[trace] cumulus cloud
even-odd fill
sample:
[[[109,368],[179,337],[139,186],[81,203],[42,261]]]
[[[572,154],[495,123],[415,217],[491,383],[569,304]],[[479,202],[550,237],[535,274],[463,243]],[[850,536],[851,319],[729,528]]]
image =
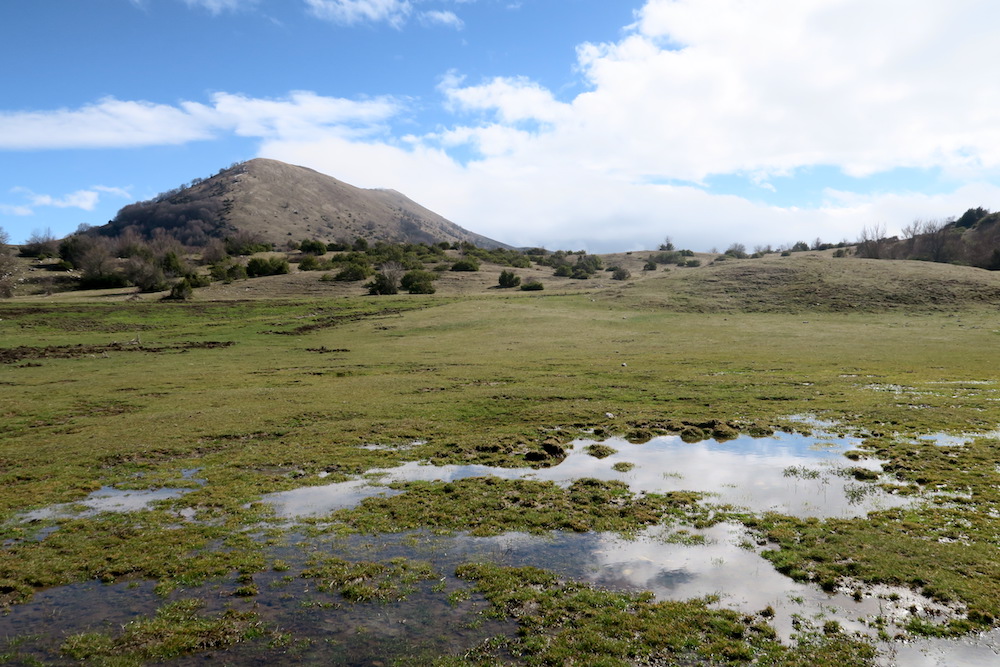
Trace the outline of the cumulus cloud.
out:
[[[399,28],[404,24],[413,10],[412,4],[407,0],[305,0],[311,14],[319,18],[343,25],[352,25],[360,23],[379,23],[384,22],[394,27]]]
[[[461,87],[462,79],[453,73],[444,78],[439,88],[443,93],[450,108],[457,111],[477,111],[494,113],[500,122],[511,124],[523,121],[538,121],[548,123],[555,123],[561,120],[570,120],[570,106],[557,101],[550,91],[526,78],[499,77],[480,85]]]
[[[195,104],[186,104],[177,107],[140,101],[123,101],[112,98],[106,98],[78,109],[61,109],[52,111],[0,112],[0,148],[9,149],[128,147],[133,146],[180,144],[211,137],[210,127],[204,121],[205,106]]]
[[[634,169],[695,180],[710,174],[749,170],[781,171],[814,164],[834,164],[853,176],[865,176],[892,168],[1000,163],[1000,124],[982,112],[1000,102],[1000,88],[983,80],[981,66],[993,48],[984,20],[1000,18],[998,6],[981,0],[943,4],[930,1],[867,3],[856,0],[822,0],[791,5],[780,0],[746,3],[729,0],[650,0],[639,13],[631,35],[617,43],[582,46],[578,59],[594,92],[579,101],[580,112],[604,119],[610,132],[625,136]],[[626,132],[637,123],[643,132]]]
[[[445,74],[438,88],[454,123],[400,143],[334,140],[313,145],[268,140],[261,151],[374,187],[392,185],[471,229],[515,243],[551,243],[558,238],[592,247],[644,247],[668,234],[697,248],[734,242],[759,243],[853,239],[864,225],[884,221],[891,230],[916,218],[945,217],[996,198],[998,189],[988,183],[1000,167],[1000,85],[981,76],[994,48],[993,30],[1000,8],[986,0],[949,3],[891,0],[876,6],[857,0],[821,0],[790,5],[782,0],[648,0],[619,41],[579,46],[576,65],[587,90],[568,99],[527,78],[502,77],[469,84],[456,72]],[[854,195],[827,193],[821,204],[807,208],[765,204],[775,191],[770,179],[818,166],[833,167],[856,179],[900,168],[933,169],[947,176],[960,174],[967,184],[936,196],[904,192]],[[739,175],[761,195],[759,201],[712,191],[704,183],[718,175]]]
[[[0,112],[0,149],[17,150],[77,148],[116,148],[180,144],[217,137],[222,133],[261,138],[279,136],[295,140],[303,134],[327,130],[337,130],[360,135],[398,112],[399,104],[387,97],[359,101],[327,97],[300,91],[278,99],[264,99],[226,93],[215,93],[210,104],[185,101],[175,106],[141,101],[125,101],[107,98],[78,109],[61,109],[52,111]]]
[[[282,99],[263,99],[224,93],[213,95],[213,123],[230,130],[239,136],[269,138],[278,137],[294,140],[312,136],[321,131],[336,131],[357,136],[365,135],[399,112],[400,104],[389,98],[379,98],[359,101],[320,96],[308,91],[297,91]]]
[[[34,214],[36,209],[42,207],[50,207],[63,209],[75,208],[87,211],[92,211],[96,209],[101,199],[102,194],[108,194],[113,196],[127,199],[131,197],[127,189],[98,185],[91,188],[78,190],[61,196],[56,196],[36,193],[28,188],[17,186],[10,189],[11,194],[18,194],[28,202],[14,205],[0,203],[0,212],[9,215],[26,216]]]
[[[459,30],[464,29],[464,23],[453,11],[430,10],[430,11],[421,12],[420,17],[421,22],[426,25],[439,25],[453,28]]]

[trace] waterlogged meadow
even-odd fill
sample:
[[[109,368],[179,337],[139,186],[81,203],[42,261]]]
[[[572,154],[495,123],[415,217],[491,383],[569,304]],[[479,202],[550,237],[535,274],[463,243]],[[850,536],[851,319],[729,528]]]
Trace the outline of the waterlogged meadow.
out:
[[[213,655],[231,663],[279,661],[345,664],[789,664],[981,664],[995,655],[1000,612],[1000,517],[998,335],[990,310],[833,313],[742,312],[667,308],[654,280],[629,288],[589,293],[284,299],[179,303],[68,301],[10,302],[0,305],[0,540],[0,661],[16,664],[191,662]]]

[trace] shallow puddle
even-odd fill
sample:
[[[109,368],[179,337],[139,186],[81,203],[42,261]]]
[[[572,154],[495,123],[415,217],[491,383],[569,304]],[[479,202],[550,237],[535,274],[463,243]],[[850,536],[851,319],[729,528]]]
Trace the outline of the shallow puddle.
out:
[[[94,516],[103,512],[118,513],[135,512],[147,509],[155,502],[179,497],[190,492],[191,488],[165,488],[146,490],[135,490],[119,489],[109,486],[104,486],[78,502],[58,504],[19,514],[16,519],[23,522],[38,521],[48,519],[83,518]],[[205,480],[195,477],[201,470],[195,468],[182,470],[181,477],[197,484],[203,484]]]
[[[266,502],[274,506],[277,515],[284,518],[320,516],[339,509],[353,507],[368,497],[396,495],[403,492],[383,487],[374,486],[365,480],[355,480],[346,482],[316,487],[306,487],[289,491],[272,493],[265,496]]]
[[[985,667],[1000,664],[1000,630],[994,630],[980,635],[950,640],[940,640],[921,639],[901,644],[896,644],[886,647],[879,664],[884,667]]]
[[[780,574],[755,550],[744,527],[720,523],[710,529],[680,535],[661,528],[652,528],[636,539],[625,539],[610,533],[571,534],[557,533],[542,537],[520,534],[508,534],[493,538],[455,537],[447,546],[448,551],[462,554],[466,560],[494,560],[503,564],[533,565],[554,571],[567,578],[589,582],[608,589],[651,591],[660,599],[682,600],[711,596],[719,598],[716,606],[755,615],[768,608],[774,613],[770,621],[782,639],[787,642],[795,631],[795,622],[805,621],[821,627],[826,620],[837,620],[845,631],[875,635],[876,619],[905,624],[912,616],[911,605],[919,609],[918,615],[928,621],[946,609],[904,589],[890,589],[868,592],[856,600],[851,591],[823,592],[818,586],[798,583]]]
[[[250,665],[282,660],[350,665],[387,664],[394,656],[459,654],[491,635],[515,633],[513,624],[483,620],[478,613],[488,606],[479,595],[457,606],[448,603],[448,593],[469,586],[453,577],[456,566],[477,560],[515,566],[532,565],[556,572],[560,576],[618,590],[650,590],[660,599],[718,598],[717,606],[765,616],[786,642],[802,624],[816,628],[835,620],[844,631],[874,635],[882,622],[891,636],[915,614],[926,620],[936,620],[950,612],[907,590],[871,587],[825,593],[817,586],[798,583],[776,572],[741,525],[721,524],[702,531],[655,527],[630,540],[610,533],[507,534],[495,537],[435,536],[427,533],[306,539],[290,537],[287,546],[268,547],[268,558],[286,560],[289,569],[254,574],[259,593],[246,601],[232,596],[235,583],[230,581],[180,592],[207,600],[206,614],[231,606],[252,608],[268,626],[310,641],[277,651],[259,642],[226,650],[225,659]],[[594,441],[578,440],[560,464],[540,470],[465,466],[433,466],[414,462],[392,469],[371,471],[362,479],[265,495],[281,518],[319,516],[358,504],[369,496],[403,493],[380,485],[417,480],[449,480],[488,475],[568,484],[583,477],[623,481],[635,493],[686,490],[712,494],[706,501],[800,516],[851,517],[912,501],[882,492],[876,485],[856,481],[845,471],[854,466],[879,471],[878,461],[852,462],[841,455],[859,441],[779,433],[773,437],[685,443],[677,437],[659,437],[640,445],[616,438],[599,443],[614,450],[600,459],[587,451]],[[39,593],[31,603],[14,607],[0,621],[0,638],[35,633],[35,655],[49,659],[67,634],[97,629],[114,630],[134,615],[150,616],[163,601],[153,596],[150,584],[102,586],[92,582]],[[313,581],[299,577],[310,555],[334,555],[351,560],[382,561],[399,556],[429,562],[441,580],[420,583],[408,601],[348,604],[336,594],[318,592]],[[882,665],[953,666],[991,665],[997,658],[1000,632],[953,641],[928,640],[880,645]],[[140,511],[156,500],[177,497],[187,490],[125,491],[104,488],[79,503],[37,510],[21,518],[40,519],[110,511]],[[176,664],[203,663],[205,655],[183,658]]]
[[[82,500],[74,503],[59,504],[27,512],[17,516],[20,521],[33,521],[47,519],[72,518],[93,516],[105,512],[132,512],[147,509],[153,502],[178,497],[192,490],[167,488],[151,490],[123,490],[110,487],[102,487]]]
[[[743,436],[725,442],[711,441],[685,443],[677,436],[657,437],[641,445],[618,438],[601,442],[615,451],[601,459],[587,452],[593,441],[576,441],[565,459],[557,465],[543,469],[501,468],[477,465],[435,466],[413,461],[396,468],[371,471],[365,476],[373,480],[368,490],[356,481],[300,489],[264,496],[263,500],[276,506],[283,517],[315,516],[355,504],[367,496],[389,492],[382,484],[423,480],[451,481],[471,477],[492,476],[502,478],[550,481],[566,485],[582,477],[626,482],[634,493],[657,493],[686,490],[710,494],[709,502],[734,505],[756,512],[771,511],[802,517],[859,517],[875,510],[899,506],[912,502],[905,497],[888,494],[872,484],[857,482],[845,471],[852,466],[879,471],[877,461],[852,462],[841,455],[858,442],[852,438],[835,440],[785,433],[763,438]]]
[[[874,635],[877,618],[885,619],[890,635],[911,617],[910,605],[916,605],[922,618],[933,619],[935,612],[930,602],[903,590],[884,589],[855,600],[848,590],[827,594],[816,586],[797,583],[777,573],[755,550],[742,526],[721,523],[707,530],[678,533],[662,527],[652,528],[633,540],[606,533],[553,533],[543,536],[514,533],[494,537],[440,536],[424,533],[308,539],[292,535],[284,546],[269,547],[267,559],[287,562],[287,569],[264,571],[253,576],[260,593],[249,599],[233,597],[234,580],[179,591],[170,597],[199,597],[208,603],[202,613],[215,614],[228,607],[253,609],[268,628],[292,634],[294,644],[278,650],[266,646],[266,639],[226,650],[225,661],[243,664],[266,664],[275,661],[352,665],[390,664],[394,657],[458,655],[491,636],[517,632],[513,623],[488,620],[479,614],[489,606],[477,595],[457,605],[448,602],[449,593],[470,586],[454,577],[455,567],[466,562],[490,562],[513,566],[529,565],[551,570],[563,577],[611,589],[652,591],[660,600],[717,596],[715,605],[755,615],[770,607],[774,614],[769,621],[786,642],[801,622],[820,629],[826,621],[837,621],[845,631]],[[70,634],[101,629],[116,634],[123,623],[137,616],[149,616],[165,601],[154,594],[148,582],[135,585],[86,583],[52,589],[0,616],[0,637],[34,635],[19,650],[39,658],[58,659],[57,647]],[[399,556],[429,563],[441,578],[416,584],[413,594],[403,602],[348,603],[335,593],[320,592],[316,580],[299,576],[312,555],[332,555],[349,560],[383,562]],[[993,664],[1000,636],[996,633],[952,641],[932,640],[880,644],[882,666],[964,667]],[[173,664],[204,664],[205,654],[178,659]]]

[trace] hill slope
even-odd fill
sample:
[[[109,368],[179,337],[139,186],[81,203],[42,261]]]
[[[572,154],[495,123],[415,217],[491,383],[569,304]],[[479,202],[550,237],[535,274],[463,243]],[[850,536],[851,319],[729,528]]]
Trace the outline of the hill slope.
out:
[[[350,241],[360,237],[370,241],[401,242],[469,242],[484,248],[508,247],[499,242],[466,230],[416,203],[396,191],[361,189],[310,169],[267,159],[255,159],[229,168],[208,179],[196,179],[190,186],[165,193],[154,199],[125,206],[112,221],[98,230],[102,235],[115,236],[131,228],[144,237],[150,237],[158,227],[188,245],[200,245],[211,239],[242,233],[281,246],[288,240],[317,239],[327,242]]]
[[[851,258],[835,258],[821,253],[804,253],[791,257],[768,256],[760,259],[730,260],[691,269],[675,269],[643,276],[629,288],[614,287],[609,293],[613,298],[630,300],[638,307],[690,312],[883,312],[891,311],[950,312],[982,306],[1000,307],[1000,273],[964,266],[914,261],[892,261]]]

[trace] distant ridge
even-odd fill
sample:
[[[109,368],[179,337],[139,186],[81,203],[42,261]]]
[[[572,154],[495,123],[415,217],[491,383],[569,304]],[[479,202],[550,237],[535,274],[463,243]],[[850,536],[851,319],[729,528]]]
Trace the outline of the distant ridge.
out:
[[[151,200],[124,206],[110,223],[94,230],[102,235],[117,236],[129,229],[146,238],[164,233],[188,245],[202,245],[212,238],[223,238],[239,234],[248,235],[280,247],[290,240],[316,239],[327,242],[348,241],[363,238],[370,242],[409,243],[466,242],[488,249],[511,246],[464,229],[393,190],[358,188],[311,169],[268,159],[259,158],[234,165],[207,179],[195,179],[190,185],[164,193]]]

